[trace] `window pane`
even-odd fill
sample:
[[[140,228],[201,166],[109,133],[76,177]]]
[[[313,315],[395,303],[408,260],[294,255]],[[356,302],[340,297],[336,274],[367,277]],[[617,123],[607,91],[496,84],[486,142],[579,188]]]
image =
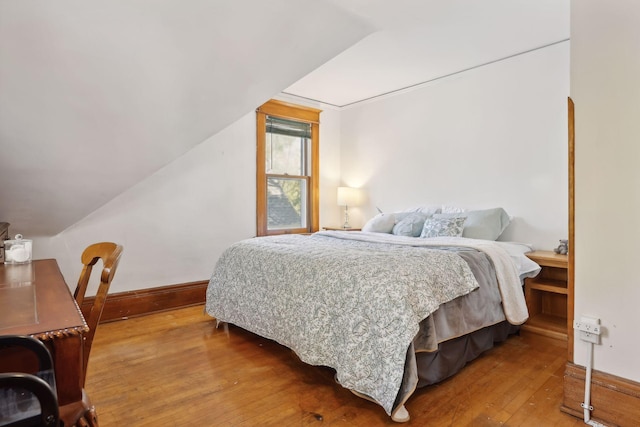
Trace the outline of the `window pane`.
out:
[[[279,178],[267,177],[267,226],[269,230],[287,229],[294,228],[307,228],[307,180],[299,178]]]
[[[309,123],[299,122],[267,116],[267,122],[265,148],[266,173],[284,175],[284,174],[300,176],[308,174],[306,165],[307,153],[307,144],[309,143],[311,134],[311,126]]]

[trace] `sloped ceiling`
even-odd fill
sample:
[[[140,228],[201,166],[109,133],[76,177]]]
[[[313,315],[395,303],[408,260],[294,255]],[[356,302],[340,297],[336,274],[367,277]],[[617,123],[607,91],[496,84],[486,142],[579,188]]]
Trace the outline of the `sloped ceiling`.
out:
[[[379,30],[357,43],[286,89],[285,93],[341,108],[346,107],[410,88],[477,67],[564,41],[569,40],[569,0],[442,0],[438,1],[410,0],[331,0],[371,23]]]
[[[0,220],[12,223],[12,233],[47,236],[60,232],[280,92],[342,108],[564,40],[569,38],[569,0],[187,0],[0,0]]]
[[[371,25],[330,1],[309,0],[235,0],[231,1],[179,0],[57,0],[1,0],[0,5],[0,220],[12,223],[12,231],[35,237],[58,234],[136,183],[255,108],[372,31]]]

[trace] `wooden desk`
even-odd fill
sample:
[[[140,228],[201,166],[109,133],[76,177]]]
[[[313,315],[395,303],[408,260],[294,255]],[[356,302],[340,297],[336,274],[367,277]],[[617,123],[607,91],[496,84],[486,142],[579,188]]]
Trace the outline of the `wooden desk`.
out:
[[[18,265],[0,264],[0,335],[29,335],[42,340],[51,352],[54,364],[58,397],[62,417],[66,405],[76,411],[89,411],[91,405],[83,389],[83,334],[89,330],[87,325],[54,259],[32,261],[30,264]],[[0,358],[0,372],[8,365]],[[85,409],[79,410],[80,405]]]

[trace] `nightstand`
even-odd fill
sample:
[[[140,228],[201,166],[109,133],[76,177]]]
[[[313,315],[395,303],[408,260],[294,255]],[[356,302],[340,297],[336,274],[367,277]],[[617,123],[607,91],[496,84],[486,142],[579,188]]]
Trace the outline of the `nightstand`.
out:
[[[567,322],[568,287],[567,271],[568,267],[568,255],[561,255],[551,251],[534,251],[525,255],[541,266],[541,272],[534,278],[525,279],[525,297],[529,314],[529,320],[522,326],[522,330],[527,330],[546,336],[567,340],[568,327]]]
[[[323,230],[332,231],[361,231],[361,228],[357,228],[349,227],[351,228],[335,227],[323,227]]]
[[[4,261],[4,240],[8,240],[9,238],[8,231],[9,223],[4,222],[0,222],[0,264],[5,262]]]

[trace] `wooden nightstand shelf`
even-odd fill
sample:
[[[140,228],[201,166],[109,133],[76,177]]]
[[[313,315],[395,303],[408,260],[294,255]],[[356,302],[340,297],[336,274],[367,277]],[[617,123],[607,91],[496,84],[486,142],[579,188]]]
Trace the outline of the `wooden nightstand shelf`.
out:
[[[323,227],[323,230],[332,231],[361,231],[361,228],[357,228],[349,227],[351,228],[335,227]]]
[[[550,251],[535,251],[525,255],[541,266],[542,270],[535,278],[525,279],[525,297],[529,314],[529,320],[523,325],[521,329],[560,339],[567,340],[567,331],[568,281],[567,277],[568,259],[567,255],[560,255]]]

